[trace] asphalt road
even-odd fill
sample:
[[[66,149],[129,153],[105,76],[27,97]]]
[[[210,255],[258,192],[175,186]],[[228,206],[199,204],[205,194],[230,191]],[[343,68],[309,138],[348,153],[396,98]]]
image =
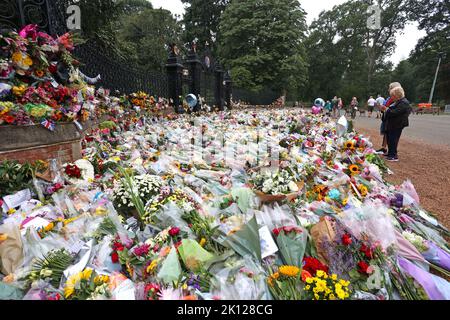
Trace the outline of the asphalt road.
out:
[[[450,146],[450,115],[442,115],[438,116],[428,115],[410,115],[410,127],[405,129],[403,136],[412,139],[418,140],[429,144]],[[380,125],[381,124],[380,120],[373,117],[369,118],[366,116],[361,117],[358,115],[355,120],[354,124],[356,129],[366,129],[379,131]]]

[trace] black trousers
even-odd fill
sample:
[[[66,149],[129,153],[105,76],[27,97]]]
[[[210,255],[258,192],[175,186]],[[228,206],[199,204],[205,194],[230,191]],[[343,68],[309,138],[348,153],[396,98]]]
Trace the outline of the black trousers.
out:
[[[388,149],[389,149],[388,153],[388,157],[397,157],[398,155],[398,145],[403,129],[395,129],[387,132]]]

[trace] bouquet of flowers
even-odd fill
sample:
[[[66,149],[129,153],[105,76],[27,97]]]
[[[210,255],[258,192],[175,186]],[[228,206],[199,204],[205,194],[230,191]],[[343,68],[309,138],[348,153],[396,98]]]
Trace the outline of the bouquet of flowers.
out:
[[[80,272],[73,275],[68,278],[64,286],[64,295],[65,299],[70,300],[85,300],[106,299],[110,297],[111,293],[109,290],[109,276],[105,275],[100,275],[95,271],[89,268],[87,268]]]
[[[268,170],[264,172],[254,172],[251,176],[250,183],[254,191],[263,202],[272,202],[286,199],[291,200],[295,199],[302,188],[303,184],[300,180],[299,176],[290,168],[276,170],[274,173]]]

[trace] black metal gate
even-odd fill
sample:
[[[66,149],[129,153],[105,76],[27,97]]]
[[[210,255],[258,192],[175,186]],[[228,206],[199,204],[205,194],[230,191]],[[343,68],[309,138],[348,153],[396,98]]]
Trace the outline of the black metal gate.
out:
[[[18,29],[23,26],[29,24],[37,24],[41,30],[51,33],[51,25],[50,21],[49,8],[47,0],[0,0],[0,27],[7,29]]]

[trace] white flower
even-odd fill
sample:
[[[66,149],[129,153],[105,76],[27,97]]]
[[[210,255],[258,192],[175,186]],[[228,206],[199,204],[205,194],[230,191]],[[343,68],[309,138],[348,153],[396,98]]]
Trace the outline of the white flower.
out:
[[[292,181],[290,182],[289,182],[288,186],[290,190],[290,191],[294,192],[298,192],[299,190],[299,188],[297,184],[293,181]]]

